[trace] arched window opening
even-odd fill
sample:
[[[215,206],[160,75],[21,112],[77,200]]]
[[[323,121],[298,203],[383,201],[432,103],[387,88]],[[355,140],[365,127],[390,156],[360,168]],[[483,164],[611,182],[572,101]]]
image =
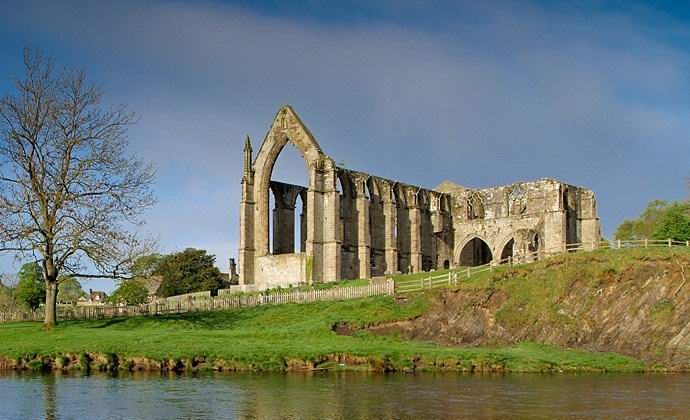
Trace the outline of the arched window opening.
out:
[[[475,191],[471,193],[467,200],[467,219],[470,220],[483,219],[485,215],[484,203],[484,199],[481,194]]]
[[[460,266],[477,266],[487,264],[492,261],[493,257],[489,246],[482,239],[475,237],[464,246],[461,251],[459,260]]]
[[[273,167],[269,183],[268,196],[268,210],[269,252],[273,254],[284,254],[305,252],[306,234],[306,193],[309,183],[307,167],[301,153],[289,140],[279,154]]]
[[[565,227],[566,245],[572,245],[580,242],[581,238],[577,228],[577,218],[578,220],[577,210],[570,200],[570,192],[568,188],[564,188],[562,199],[562,203],[565,216]]]
[[[540,237],[538,233],[535,233],[533,237],[528,246],[529,251],[532,252],[538,252],[540,249]]]
[[[509,188],[506,195],[508,212],[509,215],[521,215],[527,213],[527,208],[526,191],[521,185],[517,184]]]
[[[445,259],[447,260],[444,260],[443,265],[443,269],[448,269],[450,268],[450,264],[449,260]]]

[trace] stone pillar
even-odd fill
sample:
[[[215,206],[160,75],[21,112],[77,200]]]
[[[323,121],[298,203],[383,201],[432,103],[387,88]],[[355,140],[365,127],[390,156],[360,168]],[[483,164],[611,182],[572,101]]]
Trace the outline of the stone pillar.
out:
[[[251,141],[247,135],[244,148],[244,169],[241,184],[240,219],[240,232],[238,256],[240,269],[239,280],[239,285],[254,285],[254,267],[255,249],[254,238],[255,216],[254,185],[254,173],[252,161],[252,152]]]
[[[567,215],[566,211],[561,210],[559,211],[551,211],[544,214],[543,234],[541,238],[542,243],[540,245],[540,257],[566,252],[566,231]]]
[[[420,210],[416,202],[408,207],[410,234],[410,264],[412,267],[412,272],[418,272],[422,271],[421,233],[421,219]]]
[[[340,195],[336,188],[336,179],[337,175],[334,162],[330,158],[326,158],[324,163],[323,186],[323,215],[322,219],[323,227],[323,255],[322,259],[323,263],[323,269],[322,282],[329,282],[340,279],[341,267],[341,240],[339,236],[340,210]]]
[[[294,240],[295,236],[294,215],[295,208],[285,207],[276,200],[276,206],[273,210],[273,254],[283,254],[294,253]]]
[[[295,230],[294,215],[297,197],[303,189],[301,186],[272,181],[270,181],[270,188],[274,196],[275,207],[273,210],[273,254],[286,254],[295,252]]]
[[[398,254],[396,233],[397,225],[397,210],[395,201],[393,200],[392,193],[388,185],[385,185],[381,194],[384,220],[384,244],[386,271],[392,273],[398,272]]]
[[[307,228],[307,213],[308,209],[307,200],[307,190],[303,188],[300,192],[300,197],[302,201],[302,212],[300,215],[300,248],[299,252],[304,253],[306,252]]]
[[[365,185],[364,180],[356,179],[356,205],[358,217],[357,222],[358,236],[358,241],[357,245],[359,266],[358,272],[359,278],[371,278],[371,238],[369,220],[370,201],[366,196]]]
[[[600,245],[601,239],[600,222],[597,215],[596,202],[594,195],[591,191],[585,189],[581,195],[581,202],[579,203],[580,213],[580,219],[581,241],[585,247],[585,249],[592,249],[596,248]]]
[[[306,194],[306,230],[305,251],[311,260],[311,273],[307,273],[307,277],[311,277],[312,282],[323,282],[323,258],[324,254],[323,245],[323,191],[324,180],[322,162],[316,162],[318,163],[309,167],[310,178],[310,184]]]
[[[438,266],[438,259],[439,251],[437,247],[437,236],[434,232],[434,229],[431,220],[431,216],[428,214],[426,214],[427,220],[429,227],[427,234],[430,236],[428,240],[430,245],[430,254],[432,261],[432,268],[436,269],[443,268]]]

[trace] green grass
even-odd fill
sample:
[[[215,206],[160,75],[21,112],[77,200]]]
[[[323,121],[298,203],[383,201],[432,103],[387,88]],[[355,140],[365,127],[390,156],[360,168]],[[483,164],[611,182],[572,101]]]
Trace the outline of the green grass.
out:
[[[526,343],[504,348],[453,348],[360,332],[350,336],[335,334],[333,324],[345,322],[358,326],[411,318],[422,314],[428,306],[428,294],[418,294],[403,305],[388,296],[349,301],[259,307],[251,309],[157,317],[63,322],[51,331],[45,331],[39,323],[19,323],[0,325],[0,353],[11,358],[35,359],[46,356],[56,359],[66,354],[116,354],[125,367],[128,359],[140,357],[161,361],[176,359],[182,364],[199,356],[219,364],[236,368],[284,370],[296,360],[310,363],[311,367],[346,368],[339,361],[349,364],[350,368],[412,370],[444,369],[470,371],[474,370],[543,371],[564,370],[607,371],[636,371],[644,368],[643,364],[633,359],[613,354],[591,353],[579,350],[565,350],[533,343]]]
[[[39,363],[28,364],[44,356],[68,365],[62,358],[77,355],[100,355],[99,366],[111,366],[109,355],[117,355],[121,366],[130,367],[136,364],[135,358],[146,358],[155,361],[176,360],[175,365],[194,366],[193,360],[204,360],[207,367],[283,370],[291,367],[418,370],[437,369],[472,371],[501,370],[526,372],[549,371],[638,371],[647,368],[642,362],[621,355],[560,348],[529,342],[507,347],[449,347],[391,336],[380,336],[361,331],[349,336],[336,334],[333,329],[334,324],[345,323],[356,326],[365,326],[415,318],[426,312],[433,297],[444,289],[406,294],[406,301],[387,296],[347,301],[281,305],[229,311],[140,318],[62,322],[53,330],[45,331],[40,323],[12,323],[0,325],[0,353],[7,360],[24,358],[24,367],[39,368]],[[634,270],[644,270],[647,263],[659,260],[690,262],[690,253],[684,249],[650,249],[646,250],[605,250],[559,256],[523,266],[502,267],[461,280],[454,288],[472,290],[503,290],[507,297],[495,316],[496,323],[507,328],[547,320],[549,324],[566,331],[576,325],[559,311],[559,300],[572,287],[586,288],[581,305],[590,305],[596,290],[624,275],[635,275]],[[672,302],[661,301],[655,306],[653,316],[660,319],[668,318],[674,309]],[[428,276],[427,272],[395,279]],[[338,285],[353,285],[352,280]]]

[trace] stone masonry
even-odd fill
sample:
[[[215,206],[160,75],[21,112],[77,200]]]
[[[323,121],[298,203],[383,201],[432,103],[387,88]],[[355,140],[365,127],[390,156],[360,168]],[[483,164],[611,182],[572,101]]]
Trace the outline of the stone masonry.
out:
[[[340,167],[324,153],[315,139],[290,106],[284,106],[279,111],[255,157],[249,137],[245,140],[240,217],[239,279],[243,290],[261,290],[272,287],[379,276],[397,272],[411,272],[521,260],[543,253],[564,251],[568,244],[581,243],[593,248],[600,243],[600,230],[594,194],[589,190],[548,179],[484,189],[471,189],[445,180],[432,190]],[[272,180],[271,174],[279,154],[288,142],[294,143],[307,163],[309,181],[307,186],[292,185]],[[298,199],[302,204],[299,226],[295,226],[295,214]],[[295,249],[295,236],[298,229],[300,233],[299,249]],[[269,208],[269,193],[273,198],[273,209]]]

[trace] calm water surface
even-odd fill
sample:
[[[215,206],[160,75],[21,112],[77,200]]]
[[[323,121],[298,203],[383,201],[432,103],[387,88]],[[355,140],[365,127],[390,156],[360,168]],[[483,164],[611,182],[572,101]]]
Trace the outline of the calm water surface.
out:
[[[81,419],[102,418],[127,419],[280,418],[284,419],[301,418],[325,419],[470,418],[690,418],[690,374],[564,374],[550,375],[528,374],[492,375],[427,374],[298,373],[290,374],[208,374],[193,376],[177,376],[142,374],[81,376],[62,374],[0,373],[0,419]]]

